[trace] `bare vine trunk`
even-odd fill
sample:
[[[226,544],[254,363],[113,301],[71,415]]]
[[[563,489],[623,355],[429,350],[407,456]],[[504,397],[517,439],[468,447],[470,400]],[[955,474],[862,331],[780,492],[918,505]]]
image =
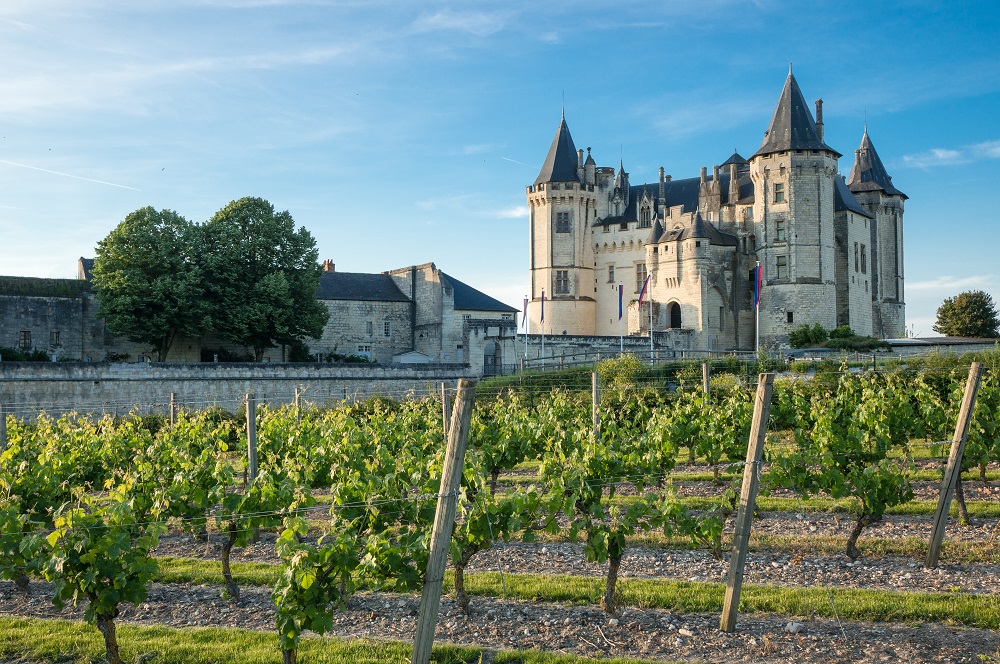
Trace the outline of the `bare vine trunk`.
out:
[[[102,634],[104,638],[106,650],[106,656],[109,664],[121,664],[116,633],[116,627],[114,621],[114,616],[105,614],[97,614],[96,619],[96,623],[97,627]]]
[[[960,519],[960,523],[964,525],[971,525],[971,521],[969,517],[964,495],[963,483],[960,473],[956,482],[955,493],[955,497],[958,507]]]
[[[235,522],[230,522],[229,527],[229,534],[222,547],[222,571],[227,592],[235,603],[240,601],[239,588],[232,576],[230,568],[230,558],[231,550],[237,538],[238,532]]]
[[[618,612],[620,601],[616,586],[623,553],[621,546],[618,543],[618,538],[613,533],[608,549],[609,553],[608,564],[608,569],[605,593],[601,601],[601,608],[611,615],[616,616]]]
[[[870,525],[877,523],[882,518],[873,516],[866,514],[861,514],[858,519],[848,539],[846,551],[847,555],[854,561],[861,556],[861,552],[856,545],[859,538],[864,528]]]
[[[472,547],[463,550],[460,559],[454,564],[454,582],[455,586],[456,602],[466,616],[470,616],[470,600],[464,584],[464,571],[474,555],[480,550],[479,547]]]
[[[288,650],[282,650],[283,664],[296,664],[296,655],[297,651],[293,649]]]

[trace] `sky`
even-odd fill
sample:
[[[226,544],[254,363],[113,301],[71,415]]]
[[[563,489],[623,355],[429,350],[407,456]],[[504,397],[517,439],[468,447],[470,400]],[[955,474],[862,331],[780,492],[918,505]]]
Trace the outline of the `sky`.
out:
[[[847,176],[865,126],[895,185],[909,196],[903,216],[907,325],[913,336],[931,336],[937,308],[945,298],[967,290],[985,290],[1000,302],[1000,49],[1000,3],[989,1],[882,1],[675,0],[594,2],[305,0],[4,0],[0,6],[0,274],[74,278],[78,256],[93,257],[95,245],[131,211],[147,206],[171,209],[199,223],[241,196],[262,196],[314,234],[321,255],[343,272],[377,272],[431,261],[451,275],[518,308],[528,283],[528,219],[524,188],[536,178],[564,109],[576,147],[591,147],[599,166],[624,164],[632,182],[656,182],[660,165],[675,178],[694,177],[738,151],[748,157],[760,144],[791,63],[806,100],[824,99],[825,142],[841,152],[840,171]]]

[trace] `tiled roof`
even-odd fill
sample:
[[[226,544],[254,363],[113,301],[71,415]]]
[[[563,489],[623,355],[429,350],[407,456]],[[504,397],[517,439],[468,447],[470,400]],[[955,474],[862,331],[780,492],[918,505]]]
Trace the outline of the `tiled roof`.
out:
[[[564,117],[563,116],[540,172],[534,184],[549,182],[555,182],[578,181],[577,167],[578,163],[578,155]]]
[[[899,195],[905,199],[909,197],[893,186],[892,179],[888,174],[878,155],[865,128],[859,151],[856,154],[848,185],[851,191],[857,192],[864,191],[883,191],[889,195]]]
[[[762,145],[753,156],[760,156],[784,151],[805,149],[829,151],[841,156],[828,146],[819,138],[811,112],[793,75],[789,72]]]
[[[454,295],[454,309],[459,310],[506,312],[517,312],[518,310],[493,298],[441,271],[441,277],[446,280],[452,286]]]
[[[682,179],[674,179],[664,183],[664,203],[667,208],[683,204],[685,213],[697,210],[699,206],[700,177]],[[622,215],[607,217],[595,220],[594,226],[635,222],[638,218],[638,207],[637,202],[645,191],[658,198],[659,182],[630,186],[629,204]],[[721,172],[719,178],[722,205],[738,202],[742,203],[753,202],[753,184],[747,170],[738,171],[739,201],[729,201],[729,188],[730,176],[728,172]],[[711,183],[714,179],[710,177],[706,180]]]
[[[409,298],[403,294],[390,276],[386,274],[352,273],[343,272],[323,272],[316,293],[316,298],[322,300],[384,301],[395,302],[410,302]]]

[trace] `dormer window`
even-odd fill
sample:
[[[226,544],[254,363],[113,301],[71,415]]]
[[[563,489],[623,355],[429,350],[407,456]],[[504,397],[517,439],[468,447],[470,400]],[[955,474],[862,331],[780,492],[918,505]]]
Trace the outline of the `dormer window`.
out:
[[[643,207],[640,211],[639,220],[639,228],[649,228],[651,225],[651,220],[652,214],[651,209],[647,207]]]

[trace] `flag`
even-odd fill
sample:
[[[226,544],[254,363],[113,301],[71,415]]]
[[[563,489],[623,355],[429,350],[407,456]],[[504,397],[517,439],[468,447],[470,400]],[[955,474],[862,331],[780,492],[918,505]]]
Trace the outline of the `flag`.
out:
[[[754,272],[754,298],[753,305],[755,309],[759,308],[762,282],[762,268],[758,262]]]
[[[542,290],[541,297],[541,303],[540,322],[544,322],[544,312],[545,294],[544,290]]]
[[[621,320],[623,316],[623,285],[619,283],[618,289],[619,311],[619,320]]]
[[[642,287],[640,291],[638,301],[638,305],[640,308],[646,293],[647,288],[650,277],[648,275],[643,283]]]
[[[526,327],[528,318],[528,298],[524,296],[523,303],[523,308],[522,327]]]

